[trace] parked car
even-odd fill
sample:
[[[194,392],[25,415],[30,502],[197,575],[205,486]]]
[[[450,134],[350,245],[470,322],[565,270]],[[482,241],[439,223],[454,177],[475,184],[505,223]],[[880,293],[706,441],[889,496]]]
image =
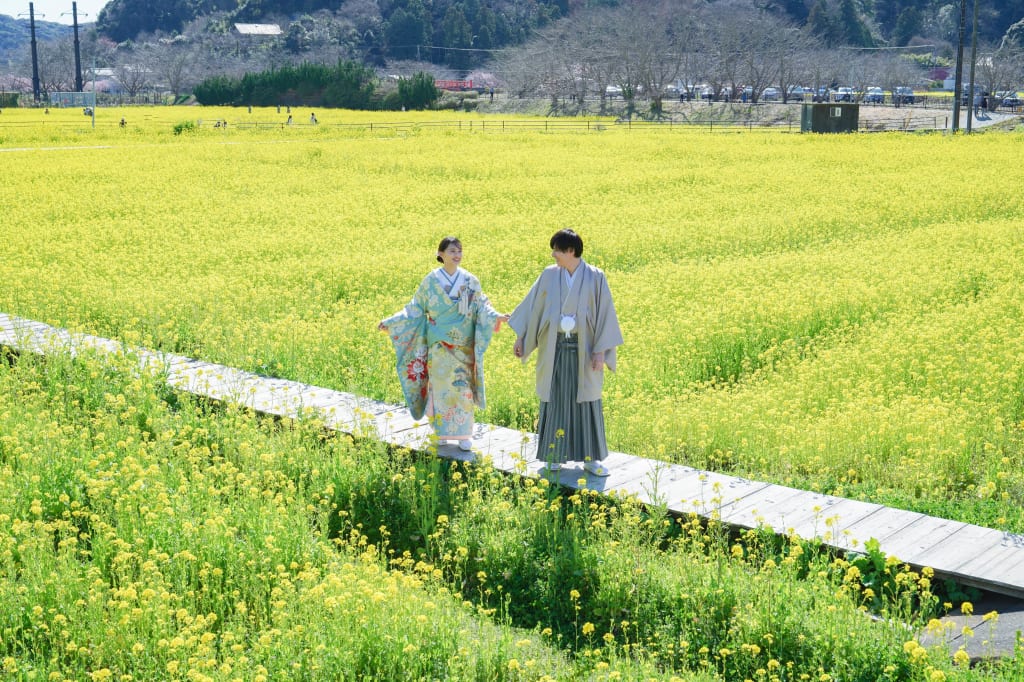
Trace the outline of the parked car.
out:
[[[777,101],[781,99],[780,91],[776,88],[772,87],[768,87],[763,90],[761,97],[762,101]]]
[[[900,86],[895,88],[894,95],[894,101],[897,105],[904,104],[914,104],[915,100],[915,96],[912,88],[905,86]]]
[[[854,102],[855,94],[853,88],[849,87],[838,87],[833,94],[833,102]]]
[[[882,88],[873,86],[866,89],[864,98],[863,100],[865,103],[880,104],[884,102],[884,92]]]
[[[805,93],[813,92],[802,86],[790,86],[787,91],[787,101],[803,101],[805,98]]]
[[[997,91],[995,94],[1000,106],[1009,107],[1016,107],[1021,106],[1022,102],[1016,91]]]

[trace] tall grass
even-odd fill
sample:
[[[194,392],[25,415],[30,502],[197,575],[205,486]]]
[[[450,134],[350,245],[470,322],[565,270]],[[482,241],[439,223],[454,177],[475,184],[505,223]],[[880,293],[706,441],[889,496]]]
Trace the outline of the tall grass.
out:
[[[617,373],[608,379],[604,398],[610,445],[616,450],[914,509],[1017,532],[1024,531],[1024,469],[1021,452],[1024,343],[1020,292],[1024,206],[1012,169],[1020,134],[987,134],[964,137],[892,135],[809,136],[782,133],[720,134],[614,128],[587,132],[467,131],[426,125],[452,114],[406,114],[402,118],[421,127],[385,128],[380,114],[318,112],[319,127],[243,129],[234,122],[277,119],[276,110],[166,108],[124,111],[130,127],[88,127],[77,112],[4,111],[29,125],[0,127],[6,145],[28,148],[5,153],[5,255],[0,264],[0,310],[244,368],[399,402],[390,348],[374,324],[405,303],[432,260],[440,235],[457,232],[466,244],[466,262],[500,310],[513,308],[549,259],[546,240],[558,227],[576,226],[585,239],[585,258],[607,271],[626,339]],[[537,409],[530,372],[511,356],[512,337],[499,335],[487,357],[489,409],[479,419],[532,431]],[[231,120],[227,130],[202,126],[192,135],[172,135],[181,117]],[[343,124],[377,122],[373,130]]]
[[[132,358],[56,355],[42,361],[24,358],[0,368],[0,669],[10,679],[187,679],[191,680],[378,679],[538,680],[543,679],[773,679],[1012,680],[1024,672],[1024,655],[973,671],[954,661],[941,645],[929,651],[914,640],[938,607],[929,578],[892,562],[873,575],[796,539],[779,542],[758,530],[732,537],[714,521],[673,520],[626,499],[608,499],[588,490],[564,494],[540,478],[506,478],[488,466],[464,465],[330,434],[313,417],[299,423],[264,420],[230,406],[210,405],[170,391],[159,377],[140,375]]]

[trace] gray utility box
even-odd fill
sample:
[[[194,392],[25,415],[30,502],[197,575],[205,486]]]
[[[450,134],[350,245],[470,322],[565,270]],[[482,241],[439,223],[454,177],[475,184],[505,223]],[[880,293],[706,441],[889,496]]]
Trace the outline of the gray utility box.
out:
[[[802,107],[801,126],[801,132],[828,133],[857,132],[859,123],[859,103],[804,103]]]

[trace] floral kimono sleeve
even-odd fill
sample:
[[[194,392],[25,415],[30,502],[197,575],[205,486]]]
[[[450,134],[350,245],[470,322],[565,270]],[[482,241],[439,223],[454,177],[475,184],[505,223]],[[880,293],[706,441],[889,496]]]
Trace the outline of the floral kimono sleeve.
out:
[[[426,408],[428,379],[427,362],[427,299],[425,281],[419,287],[411,302],[402,311],[383,321],[396,352],[396,369],[407,407],[415,420],[422,419]]]
[[[494,332],[494,326],[500,314],[494,308],[484,293],[479,289],[475,292],[476,302],[474,309],[474,368],[475,380],[474,403],[480,409],[486,409],[486,402],[484,378],[484,354],[492,339]]]

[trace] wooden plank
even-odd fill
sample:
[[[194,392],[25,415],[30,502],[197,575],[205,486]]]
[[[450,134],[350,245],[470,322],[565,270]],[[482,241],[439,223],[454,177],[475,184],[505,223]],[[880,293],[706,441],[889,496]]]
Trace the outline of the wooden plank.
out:
[[[113,354],[130,352],[134,349],[127,348],[123,343],[117,341],[90,335],[85,335],[68,340],[72,347],[72,353],[78,352],[81,349],[87,349],[95,351],[102,351]]]
[[[907,557],[906,562],[918,566],[927,566],[941,570],[954,570],[974,557],[983,555],[989,550],[1001,545],[1006,534],[1001,531],[965,523],[961,528],[935,545],[915,556]]]
[[[756,491],[745,497],[723,515],[723,520],[731,524],[746,528],[766,527],[775,529],[789,510],[800,508],[804,498],[808,494],[804,491],[784,486],[770,485],[760,490]],[[794,501],[801,503],[794,506]]]
[[[963,565],[950,572],[949,575],[966,584],[998,592],[1019,598],[1024,598],[1024,549],[1018,545],[1007,544],[990,549],[984,555],[973,557]]]
[[[286,417],[298,417],[305,411],[310,395],[316,392],[316,388],[302,383],[282,379],[261,377],[258,383],[256,392],[250,395],[247,405],[259,411]]]
[[[922,555],[929,548],[956,533],[964,523],[928,516],[922,516],[909,525],[883,538],[879,538],[881,547],[889,555],[894,556],[907,563],[911,563],[913,557]]]
[[[167,382],[173,387],[207,397],[213,397],[208,393],[211,382],[217,381],[216,376],[221,366],[198,361],[193,364],[185,367],[176,367],[169,372]]]
[[[520,431],[501,427],[491,428],[487,425],[477,424],[474,434],[474,442],[479,443],[481,448],[489,450],[493,449],[518,454],[525,459],[527,447],[534,446],[535,439]]]
[[[583,470],[583,464],[579,463],[579,470],[582,476],[586,478],[588,482],[586,487],[603,492],[613,492],[634,497],[647,504],[653,504],[654,472],[649,461],[610,451],[608,457],[601,462],[609,470],[609,477],[594,477]]]
[[[488,461],[497,469],[510,474],[524,474],[528,469],[528,463],[535,460],[527,453],[536,447],[536,434],[522,434],[518,432],[518,443],[491,445],[482,448],[478,461]],[[525,436],[526,443],[521,442]]]
[[[667,486],[663,494],[669,501],[668,508],[677,513],[687,514],[694,513],[704,516],[712,516],[717,519],[722,518],[725,509],[741,500],[745,497],[768,486],[766,483],[726,476],[712,472],[700,471],[696,475],[683,477]]]
[[[834,526],[841,529],[849,526],[883,508],[882,505],[815,493],[807,499],[807,507],[802,512],[797,512],[788,518],[786,532],[791,531],[798,536],[807,539],[820,538],[822,534]]]
[[[660,481],[671,464],[614,451],[610,451],[608,456],[603,462],[610,473],[608,480],[611,488],[620,487],[648,503],[655,504]]]
[[[881,540],[910,525],[915,521],[923,517],[923,514],[885,507],[882,508],[852,524],[838,527],[831,535],[831,539],[837,542],[842,541],[852,543],[848,546],[854,548],[862,548],[872,538],[879,540],[881,552],[891,553]],[[830,539],[827,532],[822,538]]]

